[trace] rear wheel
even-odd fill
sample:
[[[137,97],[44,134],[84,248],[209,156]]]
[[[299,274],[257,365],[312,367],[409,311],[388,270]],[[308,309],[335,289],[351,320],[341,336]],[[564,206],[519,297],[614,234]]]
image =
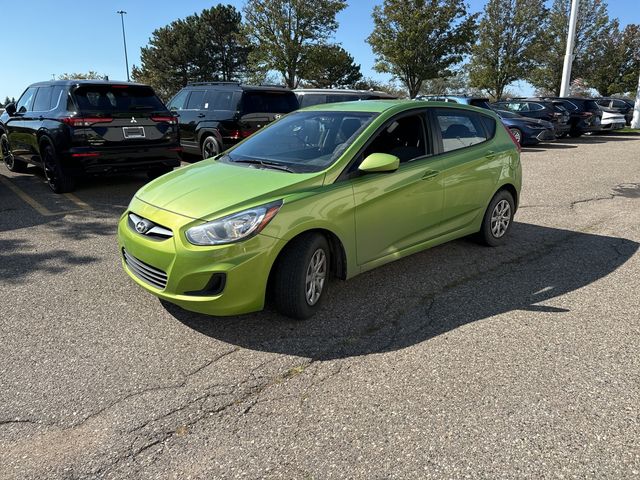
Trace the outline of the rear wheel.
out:
[[[15,158],[11,150],[8,138],[6,134],[2,134],[0,137],[0,149],[4,163],[8,170],[18,173],[24,173],[27,171],[28,165],[27,163],[22,161]]]
[[[273,299],[278,312],[295,319],[306,319],[314,315],[325,295],[329,278],[330,254],[329,244],[324,236],[316,233],[309,233],[296,238],[292,242],[281,255],[275,268],[273,283]]]
[[[479,240],[486,245],[494,247],[503,244],[511,227],[515,208],[515,204],[512,194],[505,190],[500,190],[492,199],[484,215],[481,229],[479,233]]]
[[[53,192],[60,194],[72,191],[75,187],[75,179],[61,163],[59,157],[50,141],[46,140],[42,142],[40,149],[43,169],[47,183]]]
[[[578,138],[582,136],[583,134],[583,132],[577,130],[573,130],[568,134],[573,138]]]
[[[202,158],[206,159],[214,157],[220,153],[220,146],[217,140],[214,136],[208,135],[202,143]]]
[[[511,133],[514,137],[517,140],[518,144],[522,144],[522,133],[519,129],[514,127],[515,128],[509,128],[509,129]]]

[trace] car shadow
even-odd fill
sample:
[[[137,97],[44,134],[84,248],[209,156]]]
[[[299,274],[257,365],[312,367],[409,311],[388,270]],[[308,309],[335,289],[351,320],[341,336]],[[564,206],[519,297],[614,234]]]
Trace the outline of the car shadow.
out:
[[[544,152],[548,150],[554,150],[571,149],[578,148],[577,145],[572,145],[561,143],[543,143],[545,142],[539,144],[526,146],[522,148],[522,151],[535,153],[540,152]],[[558,140],[557,142],[562,142],[562,140]]]
[[[318,314],[307,321],[291,321],[270,310],[238,317],[212,317],[189,312],[167,302],[161,302],[167,311],[186,326],[210,337],[248,349],[273,352],[320,360],[326,360],[393,351],[423,342],[464,325],[504,313],[520,310],[556,315],[559,322],[567,309],[555,304],[560,296],[591,284],[614,271],[638,251],[639,243],[625,239],[557,229],[515,222],[508,245],[496,248],[485,248],[465,239],[456,241],[406,258],[343,282],[334,282]]]

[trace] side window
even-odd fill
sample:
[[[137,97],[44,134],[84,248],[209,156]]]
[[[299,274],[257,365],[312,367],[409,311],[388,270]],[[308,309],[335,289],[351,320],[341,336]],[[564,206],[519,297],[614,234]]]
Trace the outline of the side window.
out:
[[[18,101],[16,107],[16,111],[19,113],[23,113],[32,110],[33,101],[37,88],[33,87],[29,87],[24,93]]]
[[[53,89],[51,97],[50,105],[49,106],[49,110],[53,110],[57,108],[61,103],[61,99],[64,98],[63,93],[65,89],[65,87],[61,86],[54,86]]]
[[[168,106],[169,110],[184,110],[185,104],[189,91],[183,90],[173,97]]]
[[[301,109],[302,108],[315,105],[328,103],[327,100],[327,96],[324,94],[318,94],[312,93],[310,94],[301,95],[299,99]]]
[[[49,110],[50,108],[51,99],[53,87],[49,86],[50,87],[39,87],[34,100],[33,105],[33,110],[39,112],[44,112]]]
[[[425,130],[421,116],[417,115],[404,117],[394,121],[378,134],[371,144],[364,150],[363,159],[373,153],[384,153],[397,156],[403,164],[419,157],[424,157],[427,153]]]
[[[544,110],[544,106],[540,104],[536,103],[530,103],[528,104],[530,112],[531,111],[539,111]]]
[[[626,108],[627,106],[628,105],[624,102],[620,100],[613,100],[612,103],[614,108]]]
[[[199,110],[204,108],[204,99],[206,92],[205,90],[193,90],[191,94],[187,103],[186,109],[191,110]]]
[[[208,90],[205,96],[203,108],[210,110],[234,110],[233,106],[233,99],[234,93],[233,91],[217,90]]]
[[[482,126],[482,120],[478,114],[471,112],[455,109],[439,109],[434,112],[441,134],[444,153],[472,146],[488,140]]]

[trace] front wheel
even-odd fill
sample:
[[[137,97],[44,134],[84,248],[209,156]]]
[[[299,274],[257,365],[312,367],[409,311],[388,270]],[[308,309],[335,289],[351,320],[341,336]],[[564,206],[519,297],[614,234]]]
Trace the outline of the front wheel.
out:
[[[24,173],[27,171],[28,165],[27,163],[17,159],[15,159],[14,155],[10,147],[10,143],[6,134],[2,134],[0,137],[0,151],[5,165],[9,171],[17,173]]]
[[[512,224],[515,208],[515,204],[512,194],[505,190],[500,190],[492,199],[484,215],[481,229],[479,233],[479,238],[485,245],[494,247],[500,245],[504,242]]]
[[[326,237],[315,233],[309,233],[294,239],[282,254],[275,268],[273,283],[273,298],[277,311],[289,317],[300,320],[309,318],[315,314],[326,293],[330,270],[330,250]]]
[[[61,163],[59,158],[52,144],[48,141],[44,141],[41,147],[41,151],[42,165],[47,183],[53,192],[60,194],[70,192],[75,189],[75,179]]]

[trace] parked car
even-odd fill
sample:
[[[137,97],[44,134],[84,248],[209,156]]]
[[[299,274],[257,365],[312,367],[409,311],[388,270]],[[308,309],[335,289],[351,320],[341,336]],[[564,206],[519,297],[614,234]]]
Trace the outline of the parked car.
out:
[[[486,245],[497,246],[507,239],[518,204],[521,181],[519,147],[491,110],[482,111],[462,105],[377,100],[320,105],[293,112],[215,158],[187,166],[150,183],[137,192],[119,223],[118,235],[123,268],[138,285],[153,294],[186,309],[212,315],[235,315],[263,309],[267,295],[280,312],[294,318],[307,318],[317,311],[332,276],[344,279],[455,238],[477,233]]]
[[[596,132],[600,130],[600,126],[602,115],[599,105],[595,101],[591,99],[576,97],[546,97],[542,98],[535,98],[532,100],[549,100],[561,103],[564,108],[570,113],[570,127],[569,135],[572,137],[579,137],[588,132]]]
[[[276,86],[255,86],[243,85],[237,82],[203,82],[190,84],[178,92],[169,102],[168,107],[179,116],[180,140],[185,153],[204,159],[212,157],[232,146],[282,115],[298,109],[298,103],[294,93],[287,88]]]
[[[594,99],[598,105],[602,107],[614,110],[618,113],[625,115],[626,125],[630,125],[632,120],[635,102],[633,100],[625,98],[617,98],[603,97],[603,98]]]
[[[499,110],[507,110],[522,116],[537,119],[544,120],[552,123],[555,131],[555,136],[559,138],[565,136],[570,132],[570,115],[560,102],[547,101],[543,100],[535,101],[531,100],[513,99],[514,100],[502,101],[491,104],[492,108]]]
[[[523,146],[531,145],[535,145],[541,142],[548,142],[556,140],[556,133],[554,125],[548,121],[530,118],[519,115],[511,111],[503,110],[496,110],[497,114],[519,144]]]
[[[74,190],[77,178],[83,175],[93,175],[138,170],[147,171],[151,178],[168,172],[180,164],[177,121],[149,86],[133,83],[85,80],[39,82],[29,86],[15,104],[7,104],[5,113],[0,116],[0,147],[5,165],[12,172],[26,172],[29,163],[43,168],[47,184],[56,194]]]
[[[601,131],[610,131],[622,129],[626,126],[626,120],[624,115],[615,110],[603,107],[601,107],[602,113],[601,127]]]
[[[418,95],[415,100],[446,102],[473,106],[481,108],[490,109],[489,99],[484,97],[480,97],[464,95]]]
[[[319,104],[334,103],[350,101],[386,99],[396,99],[397,97],[385,92],[369,90],[333,89],[296,89],[294,92],[299,102],[300,108],[303,108]]]

